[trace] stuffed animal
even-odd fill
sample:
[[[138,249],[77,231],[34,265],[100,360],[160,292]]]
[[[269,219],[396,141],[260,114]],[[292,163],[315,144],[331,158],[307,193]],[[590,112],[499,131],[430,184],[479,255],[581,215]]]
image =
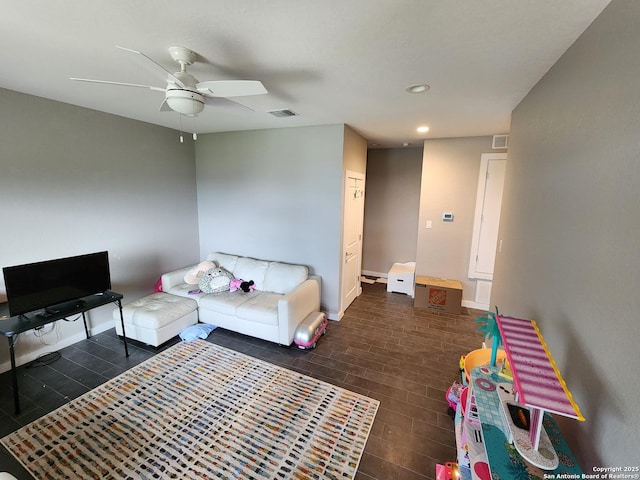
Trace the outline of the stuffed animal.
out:
[[[241,290],[246,293],[253,292],[255,288],[253,280],[247,282],[240,279],[233,278],[230,282],[229,287],[230,292],[235,292],[233,291]]]
[[[216,264],[210,261],[203,261],[189,270],[184,278],[184,282],[191,285],[198,285],[200,279],[207,271],[216,267]]]
[[[234,292],[240,289],[241,287],[242,281],[243,280],[234,278],[230,281],[229,288],[230,292]]]
[[[198,286],[203,293],[218,293],[228,291],[230,283],[233,278],[232,274],[222,268],[212,268],[204,273],[199,280]]]

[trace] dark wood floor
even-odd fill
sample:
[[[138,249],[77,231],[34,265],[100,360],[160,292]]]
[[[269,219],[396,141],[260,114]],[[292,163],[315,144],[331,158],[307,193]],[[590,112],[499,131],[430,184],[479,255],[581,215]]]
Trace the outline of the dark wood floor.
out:
[[[472,320],[482,312],[464,310],[462,315],[435,313],[425,309],[415,309],[411,298],[403,294],[387,293],[384,284],[363,284],[363,294],[348,308],[341,322],[330,322],[327,333],[314,351],[302,351],[292,347],[288,349],[221,329],[215,330],[207,340],[369,396],[381,402],[356,478],[360,480],[381,479],[407,480],[434,479],[435,464],[456,460],[453,426],[445,399],[446,389],[459,378],[458,363],[460,356],[480,346],[482,340]],[[154,355],[158,350],[136,343],[130,346],[130,358],[125,358],[122,344],[113,329],[60,350],[62,357],[51,364],[18,368],[22,414],[14,416],[10,372],[0,374],[0,438]],[[21,480],[32,477],[0,446],[0,471],[8,471]]]

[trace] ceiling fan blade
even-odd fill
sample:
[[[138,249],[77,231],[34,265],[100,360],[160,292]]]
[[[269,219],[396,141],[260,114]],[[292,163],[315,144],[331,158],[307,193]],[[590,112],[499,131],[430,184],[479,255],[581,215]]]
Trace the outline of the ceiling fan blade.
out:
[[[140,56],[149,62],[154,66],[156,70],[160,70],[169,77],[170,81],[182,88],[186,88],[186,85],[173,73],[166,69],[161,65],[143,53],[135,50],[120,46],[115,47],[128,52],[136,54]]]
[[[217,108],[224,108],[235,111],[248,111],[253,112],[257,111],[249,106],[232,99],[224,97],[205,97],[205,105],[211,105]]]
[[[219,81],[207,81],[198,83],[196,87],[199,92],[207,96],[216,97],[234,97],[265,94],[268,93],[265,87],[260,81],[246,80],[221,80]]]
[[[91,79],[77,78],[71,77],[70,79],[75,81],[79,81],[93,83],[97,83],[114,85],[123,86],[133,87],[144,88],[157,91],[165,92],[166,88],[145,85],[128,83],[108,81]]]

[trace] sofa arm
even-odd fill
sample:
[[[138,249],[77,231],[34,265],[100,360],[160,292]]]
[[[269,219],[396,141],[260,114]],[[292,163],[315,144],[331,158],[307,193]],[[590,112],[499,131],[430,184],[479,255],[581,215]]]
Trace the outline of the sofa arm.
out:
[[[178,270],[166,273],[161,275],[162,288],[164,292],[167,292],[171,289],[177,286],[185,283],[184,279],[185,275],[195,266],[189,266]]]
[[[293,290],[278,300],[278,307],[279,337],[278,342],[283,345],[290,345],[293,341],[295,330],[302,320],[304,320],[309,313],[319,311],[320,307],[320,286],[321,280],[319,276],[311,276],[305,281]]]

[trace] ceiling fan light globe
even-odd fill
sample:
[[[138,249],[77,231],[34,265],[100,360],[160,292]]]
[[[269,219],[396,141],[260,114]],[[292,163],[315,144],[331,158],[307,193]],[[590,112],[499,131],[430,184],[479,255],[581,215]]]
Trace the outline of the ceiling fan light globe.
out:
[[[202,112],[204,108],[204,97],[198,93],[184,90],[171,90],[167,92],[166,99],[167,105],[173,110],[183,115],[190,116],[195,116]]]

